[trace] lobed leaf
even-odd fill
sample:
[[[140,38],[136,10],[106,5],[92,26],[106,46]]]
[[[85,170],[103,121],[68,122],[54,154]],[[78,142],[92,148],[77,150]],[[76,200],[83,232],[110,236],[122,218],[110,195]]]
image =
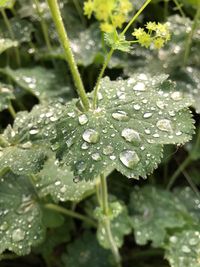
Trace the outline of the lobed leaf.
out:
[[[1,174],[0,187],[0,253],[8,249],[19,255],[24,255],[30,253],[32,246],[35,246],[41,242],[44,238],[44,228],[41,221],[42,215],[40,206],[37,200],[37,196],[35,195],[35,191],[32,185],[27,176],[18,176],[11,172],[5,172],[7,173]]]
[[[169,144],[184,143],[190,140],[193,130],[193,123],[190,112],[185,108],[192,103],[191,98],[187,98],[177,91],[167,92],[161,91],[166,88],[174,90],[174,84],[166,81],[166,76],[161,75],[154,77],[144,74],[134,76],[127,80],[110,81],[108,78],[102,80],[98,97],[98,108],[84,113],[79,110],[73,102],[67,106],[66,110],[55,125],[57,134],[54,140],[52,141],[56,148],[58,158],[64,163],[70,166],[75,175],[82,179],[93,179],[101,173],[114,168],[126,176],[132,178],[146,177],[147,174],[151,173],[160,161],[162,154],[162,144]]]
[[[0,37],[0,54],[7,50],[8,49],[13,47],[17,47],[18,46],[18,42],[14,40],[12,40],[8,38],[4,38]]]

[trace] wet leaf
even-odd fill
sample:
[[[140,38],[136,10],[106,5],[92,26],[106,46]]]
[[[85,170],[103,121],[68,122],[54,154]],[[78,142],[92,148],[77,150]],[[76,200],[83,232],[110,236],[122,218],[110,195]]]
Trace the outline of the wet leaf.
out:
[[[37,176],[36,183],[37,189],[41,197],[50,194],[55,201],[73,201],[78,202],[80,201],[94,190],[97,181],[90,182],[82,181],[77,181],[70,170],[65,166],[59,166],[58,161],[52,156],[45,164],[43,168]]]
[[[123,246],[124,236],[130,233],[131,231],[131,225],[126,206],[118,202],[112,202],[114,203],[110,203],[110,211],[109,209],[110,214],[109,215],[111,227],[111,231],[114,239],[117,246],[119,247]],[[98,240],[102,247],[109,249],[110,247],[109,241],[107,237],[107,233],[104,224],[105,216],[101,208],[96,208],[95,212],[95,216],[99,222],[98,224],[97,235]]]
[[[191,115],[186,108],[191,104],[191,98],[187,98],[183,95],[175,90],[173,83],[166,81],[166,76],[152,76],[144,74],[134,76],[127,80],[110,81],[108,78],[104,78],[101,83],[98,98],[98,108],[84,113],[77,109],[73,103],[69,104],[60,119],[55,125],[57,134],[53,142],[57,147],[56,149],[58,158],[65,164],[70,165],[75,176],[79,176],[80,180],[84,179],[88,180],[96,177],[101,173],[111,168],[115,168],[124,175],[131,178],[146,177],[147,174],[152,172],[160,161],[162,154],[162,144],[179,144],[184,143],[190,140],[193,129]],[[175,91],[166,93],[161,90],[167,88]]]
[[[67,253],[68,254],[64,255],[63,260],[64,266],[77,267],[85,267],[92,266],[96,267],[99,266],[103,267],[107,267],[116,266],[111,264],[110,260],[111,256],[110,252],[108,250],[104,250],[98,243],[96,239],[96,236],[89,232],[86,232],[82,237],[76,240],[67,247]]]
[[[13,93],[13,88],[10,86],[6,84],[0,83],[0,111],[4,111],[3,110],[8,108],[9,105],[11,100],[15,99],[15,97]]]
[[[0,37],[0,54],[7,50],[8,49],[13,47],[17,47],[18,46],[18,42],[10,39],[8,38],[4,38]]]
[[[169,229],[182,228],[187,224],[191,225],[196,219],[192,216],[191,216],[183,202],[180,199],[169,192],[161,189],[157,189],[156,187],[147,186],[142,188],[136,187],[131,195],[130,204],[130,209],[132,216],[132,224],[136,241],[140,245],[144,245],[148,243],[148,241],[152,241],[154,247],[163,246],[166,239],[168,235],[167,232]]]
[[[192,230],[186,230],[182,232],[174,234],[174,235],[170,237],[169,242],[166,248],[166,252],[165,256],[166,258],[169,262],[171,267],[200,267],[200,241],[199,243],[200,237],[200,230],[194,230],[196,229]]]
[[[40,206],[37,201],[34,188],[33,187],[27,176],[18,176],[10,172],[6,172],[8,173],[1,174],[0,187],[0,240],[1,238],[0,247],[0,253],[8,249],[19,255],[24,255],[30,253],[32,246],[35,246],[42,242],[44,238],[44,228],[41,221],[42,216]]]

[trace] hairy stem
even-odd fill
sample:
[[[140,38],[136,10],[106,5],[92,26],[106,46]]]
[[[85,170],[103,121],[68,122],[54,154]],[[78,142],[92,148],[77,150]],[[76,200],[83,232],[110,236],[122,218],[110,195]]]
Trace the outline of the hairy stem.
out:
[[[101,198],[101,204],[104,215],[105,215],[104,224],[105,229],[108,241],[110,245],[110,248],[114,257],[116,263],[116,267],[121,267],[121,257],[119,253],[119,251],[112,234],[111,229],[110,221],[109,216],[109,211],[108,194],[106,177],[102,174],[100,176]]]
[[[14,120],[16,116],[16,113],[13,107],[11,101],[8,107],[8,110],[11,115]]]
[[[93,106],[93,107],[95,110],[97,106],[98,94],[100,82],[104,74],[106,68],[111,58],[114,51],[114,49],[111,49],[107,55],[104,61],[104,63],[101,70],[97,80],[96,85],[94,91]]]
[[[45,21],[43,17],[43,15],[40,9],[40,5],[38,4],[40,4],[38,0],[34,0],[37,13],[38,13],[40,20],[40,22],[44,38],[46,45],[50,53],[52,49],[51,43],[49,38],[48,29]]]
[[[184,58],[183,65],[185,66],[187,65],[188,57],[189,59],[190,50],[192,42],[193,36],[197,27],[199,18],[200,16],[200,3],[199,1],[196,13],[192,27],[186,42],[186,44]]]
[[[83,85],[83,83],[76,63],[71,49],[69,40],[63,22],[58,4],[57,0],[47,0],[56,28],[60,39],[60,41],[63,47],[66,59],[69,65],[75,84],[78,94],[82,102],[83,106],[86,111],[89,109],[89,101]]]
[[[194,146],[193,147],[192,152],[191,150],[189,154],[186,158],[179,166],[179,167],[171,177],[167,186],[167,188],[169,191],[178,177],[186,168],[191,162],[193,158],[193,154],[199,149],[200,143],[200,128],[197,135],[197,137],[196,142]]]
[[[7,16],[6,11],[5,13],[4,9],[1,9],[1,13],[5,24],[9,33],[11,39],[14,40],[15,40],[15,36],[11,25]],[[16,60],[18,67],[21,65],[20,55],[19,52],[18,47],[15,47],[15,50]]]
[[[86,223],[96,228],[97,226],[95,222],[96,221],[94,221],[86,216],[83,215],[71,210],[69,210],[65,208],[55,204],[51,203],[47,204],[45,204],[44,207],[48,209],[53,210],[56,212],[58,212],[74,218],[81,220]]]

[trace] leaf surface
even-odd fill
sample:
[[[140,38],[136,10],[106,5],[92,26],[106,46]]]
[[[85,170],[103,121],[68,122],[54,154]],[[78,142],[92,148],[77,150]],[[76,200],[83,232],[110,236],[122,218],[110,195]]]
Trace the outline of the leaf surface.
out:
[[[1,83],[0,84],[0,111],[4,111],[3,110],[8,108],[9,105],[11,100],[15,99],[15,96],[14,96],[12,87],[8,85]]]

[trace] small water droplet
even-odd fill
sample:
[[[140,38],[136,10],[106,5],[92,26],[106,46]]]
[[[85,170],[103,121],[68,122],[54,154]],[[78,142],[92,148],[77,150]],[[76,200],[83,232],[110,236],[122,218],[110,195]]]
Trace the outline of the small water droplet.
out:
[[[99,153],[95,153],[91,155],[92,159],[96,161],[102,160],[101,159],[101,157]]]
[[[138,84],[137,82],[135,86],[134,84],[133,90],[138,91],[145,91],[145,84],[141,82],[138,82]]]
[[[159,100],[155,102],[157,103],[156,104],[158,108],[163,109],[165,108],[165,103],[163,101]]]
[[[38,133],[40,131],[37,129],[32,129],[28,132],[32,135],[34,135]]]
[[[139,104],[135,104],[134,103],[133,108],[138,111],[139,109],[140,111],[141,107]]]
[[[25,232],[19,228],[17,229],[15,229],[12,234],[12,238],[14,242],[18,242],[23,240],[25,236]]]
[[[158,129],[162,131],[170,132],[174,131],[172,129],[171,121],[167,119],[164,119],[157,121],[156,125]]]
[[[80,182],[80,178],[77,176],[76,175],[73,179],[73,182],[76,183]]]
[[[9,226],[7,222],[5,220],[0,226],[0,230],[3,231],[7,230]]]
[[[128,115],[125,111],[115,111],[117,112],[113,112],[112,115],[113,118],[119,121],[128,121],[130,119]]]
[[[191,251],[191,250],[188,246],[184,245],[183,247],[182,245],[182,251],[185,253],[190,253]]]
[[[83,161],[79,161],[76,165],[76,169],[78,174],[82,174],[82,172],[84,172],[86,168],[86,163]]]
[[[176,91],[176,92],[171,93],[171,98],[175,101],[179,101],[183,99],[183,94],[180,92]]]
[[[80,124],[83,125],[87,123],[88,121],[88,117],[84,114],[83,114],[79,116],[78,119]]]
[[[119,157],[122,163],[127,167],[131,169],[135,169],[134,168],[140,160],[136,152],[131,150],[124,150],[124,151],[120,153]]]
[[[149,112],[145,112],[147,113],[144,113],[143,118],[150,118],[153,114]]]
[[[85,142],[84,142],[81,147],[83,150],[87,150],[88,148],[88,144]]]
[[[130,128],[126,128],[122,130],[121,135],[121,136],[125,138],[126,141],[130,142],[137,141],[141,141],[141,140],[140,136],[138,132]]]
[[[108,155],[112,154],[114,150],[112,146],[109,145],[103,148],[103,153],[104,155]]]
[[[93,144],[98,142],[99,140],[99,134],[96,130],[92,129],[89,129],[85,130],[82,136],[82,137],[84,140],[85,141],[89,143],[93,143]]]

